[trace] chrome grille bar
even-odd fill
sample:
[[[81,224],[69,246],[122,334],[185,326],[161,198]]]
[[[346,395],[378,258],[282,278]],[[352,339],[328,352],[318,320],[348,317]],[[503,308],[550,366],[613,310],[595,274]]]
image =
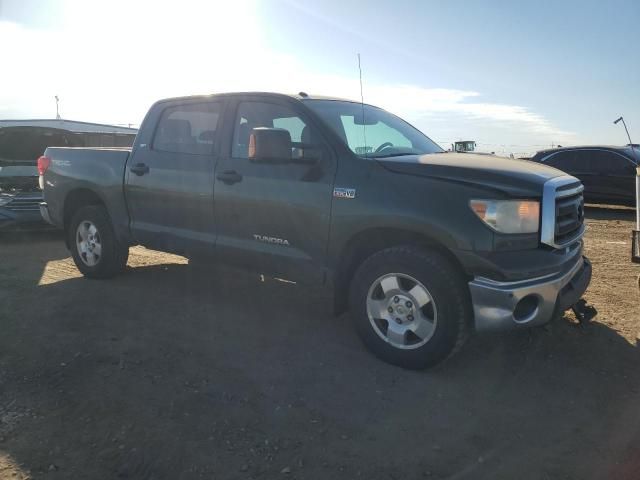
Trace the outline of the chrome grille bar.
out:
[[[584,188],[577,178],[566,175],[550,179],[545,183],[543,192],[542,205],[541,242],[554,248],[559,249],[564,248],[579,240],[584,235],[583,210],[584,206],[583,197]]]

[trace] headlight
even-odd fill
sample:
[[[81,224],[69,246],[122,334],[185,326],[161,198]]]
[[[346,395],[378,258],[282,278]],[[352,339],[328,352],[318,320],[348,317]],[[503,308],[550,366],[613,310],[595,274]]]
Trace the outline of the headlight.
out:
[[[470,206],[477,216],[495,231],[508,234],[516,234],[535,233],[539,231],[540,213],[540,205],[538,201],[522,200],[470,200]]]

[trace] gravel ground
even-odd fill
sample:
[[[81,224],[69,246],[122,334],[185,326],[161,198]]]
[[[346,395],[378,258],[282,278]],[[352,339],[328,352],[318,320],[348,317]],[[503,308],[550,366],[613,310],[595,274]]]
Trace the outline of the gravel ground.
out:
[[[229,270],[190,268],[185,259],[136,247],[132,250],[127,273],[110,281],[89,281],[80,277],[58,235],[37,233],[0,236],[0,478],[101,479],[249,479],[253,478],[346,479],[640,479],[640,364],[636,337],[640,329],[636,278],[640,270],[628,261],[633,215],[627,210],[593,208],[588,210],[587,253],[594,265],[594,279],[585,299],[600,311],[591,324],[580,326],[570,314],[536,330],[473,337],[460,354],[434,371],[406,371],[380,362],[363,349],[346,316],[332,317],[329,299],[324,293]]]

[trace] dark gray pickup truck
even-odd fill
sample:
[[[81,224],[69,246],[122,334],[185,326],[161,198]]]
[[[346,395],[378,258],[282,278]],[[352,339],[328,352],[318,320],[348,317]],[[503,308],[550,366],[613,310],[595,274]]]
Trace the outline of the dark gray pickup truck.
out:
[[[129,246],[137,244],[197,259],[245,267],[267,275],[332,288],[336,313],[349,309],[357,330],[366,345],[383,360],[409,368],[423,368],[442,361],[458,349],[472,331],[541,325],[578,302],[591,280],[591,265],[583,255],[583,187],[575,177],[536,163],[444,151],[429,138],[399,118],[379,108],[345,100],[265,93],[240,93],[167,99],[152,105],[131,149],[48,148],[39,163],[44,189],[43,218],[67,231],[66,242],[80,271],[89,278],[107,278],[125,269]]]

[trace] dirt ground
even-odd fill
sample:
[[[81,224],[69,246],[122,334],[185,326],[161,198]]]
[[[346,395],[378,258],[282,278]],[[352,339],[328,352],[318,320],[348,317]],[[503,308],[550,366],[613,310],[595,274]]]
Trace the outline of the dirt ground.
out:
[[[59,236],[39,233],[0,236],[0,478],[66,479],[255,479],[274,478],[325,479],[640,479],[640,357],[636,339],[640,326],[636,277],[640,270],[628,260],[633,214],[629,211],[591,208],[588,212],[587,252],[594,264],[594,280],[585,298],[600,311],[591,324],[579,326],[571,314],[536,330],[473,337],[461,353],[435,371],[407,371],[382,363],[364,350],[345,315],[334,319],[325,293],[231,271],[193,269],[182,258],[138,248],[132,249],[128,273],[110,281],[91,281],[80,278]]]

